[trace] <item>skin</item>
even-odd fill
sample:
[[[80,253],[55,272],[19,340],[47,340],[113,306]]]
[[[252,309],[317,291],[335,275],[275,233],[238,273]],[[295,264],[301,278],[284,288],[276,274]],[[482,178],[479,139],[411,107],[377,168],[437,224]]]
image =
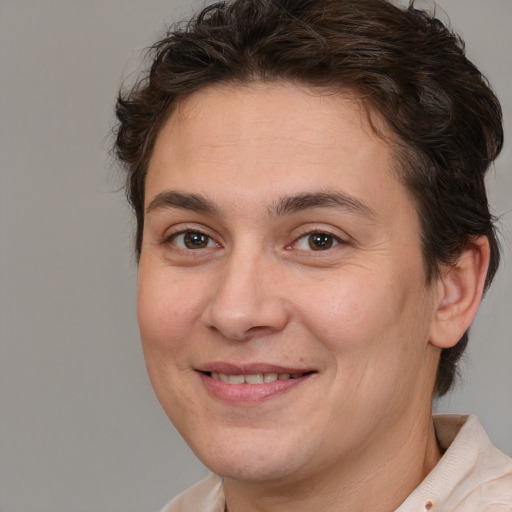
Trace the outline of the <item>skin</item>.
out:
[[[455,270],[446,278],[427,285],[420,247],[419,222],[414,202],[396,176],[396,162],[388,145],[371,131],[358,102],[348,96],[315,94],[292,84],[257,84],[249,86],[216,86],[193,94],[173,113],[158,136],[146,176],[146,212],[139,272],[138,317],[148,372],[155,392],[171,421],[204,464],[223,478],[229,512],[273,510],[391,511],[398,507],[440,459],[431,418],[431,403],[440,346],[456,342],[474,314],[479,297],[474,298],[463,320],[459,319],[466,288],[464,275],[476,280],[485,269],[485,243],[467,253],[471,269],[464,274]],[[242,366],[257,363],[312,370],[312,374],[287,391],[265,399],[231,403],[211,394],[200,372],[214,361]],[[189,249],[183,233],[203,233],[204,247]],[[327,249],[311,250],[311,233],[324,233]],[[298,206],[290,197],[314,196],[313,204]],[[345,202],[319,200],[325,193],[338,194]],[[187,200],[192,194],[208,204]],[[453,318],[461,320],[455,329]]]

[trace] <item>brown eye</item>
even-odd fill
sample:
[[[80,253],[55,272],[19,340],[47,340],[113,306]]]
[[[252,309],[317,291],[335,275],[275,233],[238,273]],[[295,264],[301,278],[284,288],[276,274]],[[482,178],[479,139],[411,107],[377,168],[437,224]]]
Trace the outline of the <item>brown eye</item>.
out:
[[[184,235],[184,242],[185,246],[189,249],[198,249],[207,247],[209,239],[210,238],[201,233],[189,232]]]
[[[337,237],[329,233],[321,232],[314,233],[310,233],[302,236],[296,241],[295,247],[300,250],[307,251],[325,251],[330,249],[340,244],[341,242]]]
[[[179,233],[172,238],[173,244],[182,249],[193,250],[202,249],[211,247],[215,247],[217,245],[212,238],[205,234],[200,232],[190,231],[186,231],[188,232]]]
[[[333,236],[326,233],[313,233],[308,236],[308,244],[311,250],[316,251],[326,250],[331,248],[334,244],[335,241]]]

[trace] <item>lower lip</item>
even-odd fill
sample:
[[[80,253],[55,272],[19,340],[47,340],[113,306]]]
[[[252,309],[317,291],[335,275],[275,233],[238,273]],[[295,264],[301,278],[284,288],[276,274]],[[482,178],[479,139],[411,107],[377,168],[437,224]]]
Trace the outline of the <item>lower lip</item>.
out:
[[[300,385],[312,375],[306,373],[304,376],[292,379],[280,380],[258,384],[230,384],[220,380],[216,380],[206,374],[200,372],[199,375],[205,387],[212,395],[221,400],[230,404],[247,405],[256,405],[271,398],[284,394]]]

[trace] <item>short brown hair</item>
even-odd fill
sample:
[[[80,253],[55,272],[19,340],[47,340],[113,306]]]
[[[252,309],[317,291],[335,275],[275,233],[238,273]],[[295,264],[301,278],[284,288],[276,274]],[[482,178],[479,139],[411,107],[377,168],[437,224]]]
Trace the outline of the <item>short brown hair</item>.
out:
[[[500,151],[503,143],[501,107],[485,78],[465,56],[463,41],[435,17],[414,7],[414,2],[402,10],[387,0],[235,0],[209,5],[185,25],[176,25],[153,47],[151,68],[130,90],[120,92],[116,108],[118,122],[115,152],[127,171],[127,195],[137,217],[136,250],[140,256],[144,218],[144,186],[147,167],[157,135],[178,102],[199,89],[219,83],[247,84],[257,81],[287,81],[334,91],[354,90],[369,112],[376,112],[393,134],[401,179],[416,201],[421,224],[422,250],[428,282],[439,275],[440,264],[452,264],[474,236],[483,235],[489,239],[491,254],[486,286],[490,284],[499,264],[499,249],[484,183],[485,173]],[[453,384],[457,363],[469,340],[467,331],[457,345],[441,352],[435,390],[438,396],[445,394]]]

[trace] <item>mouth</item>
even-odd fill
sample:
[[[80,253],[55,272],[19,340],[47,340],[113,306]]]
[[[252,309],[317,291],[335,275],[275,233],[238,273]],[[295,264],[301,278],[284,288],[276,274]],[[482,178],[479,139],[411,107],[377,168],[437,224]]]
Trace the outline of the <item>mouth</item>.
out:
[[[294,368],[287,368],[264,364],[256,364],[244,366],[233,365],[225,363],[213,363],[204,368],[196,369],[205,387],[211,395],[223,402],[233,405],[257,405],[268,399],[282,395],[302,385],[318,372],[314,370]]]
[[[230,374],[213,371],[209,372],[201,372],[217,381],[221,381],[230,384],[245,384],[254,385],[294,379],[299,379],[314,372],[311,371],[305,372],[283,373],[270,372],[266,373],[240,374]]]

